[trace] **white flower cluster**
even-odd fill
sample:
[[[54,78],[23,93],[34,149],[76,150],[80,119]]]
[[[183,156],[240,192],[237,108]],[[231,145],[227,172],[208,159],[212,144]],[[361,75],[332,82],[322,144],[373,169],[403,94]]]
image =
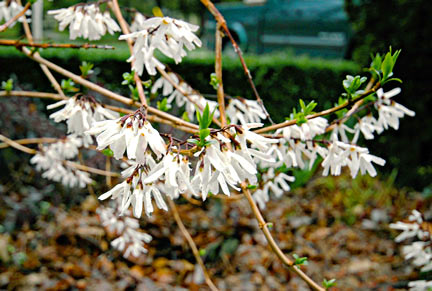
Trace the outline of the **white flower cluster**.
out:
[[[432,236],[425,226],[424,228],[425,223],[420,212],[414,209],[408,219],[408,223],[399,221],[399,222],[390,224],[390,228],[404,231],[396,237],[394,241],[399,242],[408,239],[417,237],[421,241],[414,241],[409,245],[407,245],[402,248],[402,252],[406,260],[412,260],[413,265],[417,267],[421,267],[421,272],[427,272],[432,270]],[[410,290],[417,291],[425,291],[432,287],[432,281],[418,280],[409,283]]]
[[[272,162],[273,158],[265,153],[269,149],[269,145],[279,141],[263,137],[250,131],[251,128],[259,127],[263,124],[248,124],[248,125],[232,127],[225,133],[231,135],[230,139],[219,132],[214,133],[207,137],[207,145],[195,154],[198,159],[193,176],[188,158],[174,151],[179,151],[174,147],[167,153],[163,152],[163,156],[157,164],[150,154],[145,148],[137,146],[140,140],[129,139],[124,147],[135,149],[140,148],[144,157],[122,172],[122,176],[127,179],[99,197],[102,201],[109,198],[119,201],[121,211],[125,211],[132,204],[134,216],[140,217],[144,206],[144,210],[148,216],[153,212],[152,197],[154,199],[158,208],[168,210],[161,194],[167,195],[172,199],[176,199],[182,193],[200,196],[204,201],[207,197],[208,193],[217,194],[221,192],[230,196],[230,187],[240,191],[239,184],[246,181],[251,184],[257,184],[257,170],[254,160],[257,159]],[[99,148],[104,148],[107,142],[98,136]],[[117,150],[111,146],[116,155]],[[152,137],[149,142],[154,142]],[[111,135],[106,135],[107,139]],[[116,122],[113,126],[117,126]]]
[[[126,212],[123,216],[119,216],[114,209],[100,206],[97,210],[99,216],[102,224],[110,232],[114,234],[118,237],[111,242],[111,246],[121,252],[126,259],[130,257],[131,255],[136,258],[142,254],[147,253],[147,249],[144,247],[144,243],[149,243],[152,239],[151,235],[139,231],[140,227],[137,219],[130,217],[130,213]]]
[[[277,198],[281,197],[284,192],[288,192],[291,189],[288,182],[295,182],[295,177],[286,174],[282,172],[276,173],[272,166],[268,171],[262,174],[262,184],[263,184],[262,188],[255,190],[253,194],[253,198],[258,204],[261,209],[265,209],[266,204],[269,200],[269,194],[270,192],[274,193]]]
[[[256,161],[261,161],[273,164],[274,160],[268,153],[270,145],[278,142],[279,140],[266,138],[249,130],[263,125],[258,123],[231,127],[230,132],[231,140],[219,133],[209,139],[210,144],[194,155],[199,158],[191,183],[194,190],[193,194],[200,193],[204,201],[209,193],[216,194],[220,193],[219,186],[224,194],[230,196],[230,191],[228,186],[240,192],[239,184],[246,181],[250,184],[254,185],[258,183]]]
[[[17,2],[13,0],[11,1],[0,1],[0,23],[3,19],[6,22],[13,18],[14,17],[22,11],[24,7],[17,3]],[[26,16],[30,16],[31,15],[31,11],[32,10],[28,9],[23,16],[19,17],[17,21],[22,22],[26,19]],[[10,28],[14,26],[15,22],[10,25]],[[30,18],[26,20],[30,23]]]
[[[120,39],[131,39],[135,40],[132,56],[128,60],[129,62],[134,61],[134,65],[133,69],[141,76],[145,67],[149,75],[156,75],[156,67],[165,68],[165,66],[155,58],[154,53],[156,48],[168,57],[173,59],[178,64],[186,54],[185,47],[190,51],[202,45],[200,40],[194,33],[200,27],[186,22],[168,17],[153,17],[142,22],[140,26],[141,30],[125,35],[120,36]]]
[[[112,19],[108,10],[102,13],[98,5],[94,4],[84,5],[86,4],[71,6],[72,7],[48,11],[48,14],[53,15],[56,20],[59,21],[59,30],[62,31],[69,26],[70,39],[73,40],[79,37],[91,40],[98,40],[108,32],[112,34],[121,30],[119,26],[114,19]]]
[[[66,120],[68,128],[68,133],[74,133],[78,135],[83,135],[85,131],[89,130],[95,122],[104,120],[117,118],[119,114],[111,110],[105,108],[93,98],[89,96],[74,96],[76,97],[69,98],[47,106],[47,109],[50,110],[65,105],[65,107],[50,115],[50,118],[54,119],[55,122],[60,122]]]
[[[344,124],[344,123],[336,125],[331,134],[331,140],[335,141],[340,140],[345,143],[349,143],[349,139],[346,133],[347,132],[354,134],[351,143],[357,143],[360,133],[364,136],[365,139],[370,140],[374,138],[374,133],[381,134],[382,132],[390,127],[396,130],[399,128],[399,119],[404,117],[406,115],[411,116],[415,116],[415,112],[390,99],[401,92],[401,88],[395,88],[385,93],[382,88],[377,91],[377,95],[378,99],[375,103],[375,107],[378,112],[378,120],[371,113],[361,118],[356,124],[353,129]]]
[[[215,117],[219,117],[219,111],[217,110],[218,104],[217,102],[206,99],[195,91],[185,82],[180,80],[175,73],[168,72],[170,79],[180,87],[182,91],[188,94],[189,99],[180,92],[167,80],[163,77],[161,77],[155,81],[151,91],[154,95],[159,89],[162,89],[162,96],[167,97],[167,103],[170,104],[175,100],[176,105],[179,107],[185,106],[185,110],[187,113],[189,120],[194,120],[196,108],[195,104],[204,108],[208,103],[211,113],[216,109],[215,113]],[[192,102],[189,101],[190,98]]]
[[[232,98],[234,99],[230,99],[226,108],[226,112],[227,116],[229,116],[231,124],[241,124],[254,123],[258,123],[267,118],[265,113],[259,103],[255,100],[242,99],[238,99]]]
[[[83,140],[75,135],[69,135],[68,137],[58,142],[43,146],[41,151],[36,154],[30,161],[32,164],[36,164],[36,169],[39,171],[44,171],[42,177],[58,182],[60,182],[66,186],[71,187],[83,187],[92,182],[88,173],[76,169],[67,165],[67,160],[74,158],[78,153],[79,147],[83,146]]]
[[[146,159],[145,153],[148,147],[156,154],[158,158],[159,158],[166,153],[166,146],[158,131],[152,127],[151,123],[145,119],[144,113],[138,110],[135,114],[130,114],[114,120],[107,120],[93,123],[92,128],[84,133],[91,135],[97,135],[98,150],[102,150],[109,146],[112,151],[116,159],[122,159],[126,150],[128,159],[136,160],[139,163],[144,163]]]

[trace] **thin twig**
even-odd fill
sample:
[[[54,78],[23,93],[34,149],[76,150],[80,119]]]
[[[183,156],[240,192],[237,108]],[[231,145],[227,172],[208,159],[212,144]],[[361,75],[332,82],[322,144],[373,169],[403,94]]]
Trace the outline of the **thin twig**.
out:
[[[227,123],[225,109],[225,102],[223,85],[222,78],[222,34],[219,23],[217,26],[215,38],[215,70],[216,76],[218,80],[217,94],[217,98],[219,107],[221,126],[222,127],[226,126]]]
[[[0,97],[28,97],[44,99],[47,98],[47,99],[60,100],[67,99],[67,97],[64,97],[59,94],[44,92],[23,91],[0,91]]]
[[[111,172],[95,168],[90,167],[85,165],[70,161],[65,161],[65,164],[71,167],[73,167],[80,170],[104,176],[116,177],[120,177],[120,174],[119,174],[115,172]]]
[[[92,48],[99,49],[111,50],[115,49],[115,47],[107,45],[99,45],[84,43],[86,44],[63,44],[37,43],[23,42],[19,40],[5,39],[1,40],[0,41],[0,46],[13,46],[17,48],[24,47],[46,48],[64,48],[81,49],[79,48],[88,49]]]
[[[265,107],[253,81],[252,77],[249,70],[243,57],[242,51],[233,37],[227,25],[226,21],[223,16],[210,0],[201,0],[201,2],[209,11],[215,18],[218,23],[218,26],[224,30],[224,32],[229,38],[239,58],[243,68],[245,74],[252,90],[258,103],[261,107],[265,114],[268,120],[273,124],[274,123]]]
[[[60,140],[57,138],[51,138],[45,137],[43,138],[32,138],[24,139],[14,140],[14,142],[21,145],[32,144],[50,143],[54,143]],[[0,149],[3,149],[8,147],[12,145],[9,144],[4,142],[5,143],[0,143]]]
[[[37,151],[28,147],[22,145],[0,134],[0,140],[14,148],[29,154],[36,154],[37,152]]]
[[[118,20],[123,33],[129,35],[130,31],[129,27],[122,14],[117,0],[112,0],[112,5],[109,5],[114,13],[117,19]],[[147,103],[146,98],[142,84],[142,82],[137,72],[134,72],[134,80],[136,84],[140,100],[143,106],[146,108],[148,107]],[[133,44],[132,40],[128,38],[129,39],[126,39],[131,56],[133,53]],[[134,66],[135,60],[132,60],[131,65],[132,69]]]
[[[174,218],[179,228],[183,235],[186,239],[189,245],[192,250],[194,256],[201,268],[203,272],[205,280],[210,289],[214,291],[219,290],[214,284],[211,279],[203,262],[199,253],[198,249],[193,240],[191,236],[186,228],[183,223],[178,212],[177,208],[175,204],[171,199],[167,199],[169,203],[171,209],[173,213]]]
[[[270,231],[268,227],[268,223],[265,221],[254,200],[253,199],[249,190],[247,187],[246,183],[242,183],[241,188],[242,186],[243,193],[246,197],[257,220],[260,228],[263,232],[266,239],[273,251],[281,261],[300,277],[314,290],[324,291],[325,289],[320,286],[315,282],[297,266],[295,265],[293,261],[286,256],[279,247],[272,236]]]
[[[10,25],[16,21],[22,16],[26,13],[26,11],[31,7],[31,3],[29,0],[24,7],[20,12],[10,19],[7,22],[0,26],[0,32],[2,32],[9,28]]]
[[[371,89],[359,96],[342,104],[326,110],[306,116],[306,119],[312,119],[323,116],[328,115],[335,112],[350,106],[361,100],[374,93],[380,88],[381,84],[378,82]],[[254,132],[259,134],[275,130],[281,128],[293,125],[297,123],[297,122],[298,121],[295,119],[287,121],[277,124],[276,124],[256,130]]]

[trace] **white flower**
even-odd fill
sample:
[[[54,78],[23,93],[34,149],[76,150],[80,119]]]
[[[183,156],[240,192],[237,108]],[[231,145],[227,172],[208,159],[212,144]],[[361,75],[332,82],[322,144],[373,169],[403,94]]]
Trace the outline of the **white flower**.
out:
[[[92,135],[97,135],[98,150],[101,150],[109,146],[113,152],[116,159],[122,159],[125,151],[127,151],[128,159],[135,159],[139,163],[143,163],[145,159],[145,152],[149,146],[159,159],[166,151],[166,146],[158,131],[154,129],[148,121],[144,119],[143,115],[140,111],[135,114],[126,116],[115,120],[108,120],[94,123],[93,127],[85,133]]]
[[[432,289],[432,281],[420,280],[416,280],[418,281],[412,281],[408,283],[408,287],[409,286],[411,291],[426,291],[430,290],[431,287]]]
[[[230,118],[230,123],[233,124],[259,123],[262,120],[266,119],[266,115],[262,108],[256,100],[238,99],[230,99],[226,108],[226,113]]]
[[[48,14],[53,15],[56,20],[59,21],[59,30],[62,31],[68,26],[70,31],[70,39],[74,40],[78,37],[82,37],[91,40],[98,40],[108,32],[111,34],[121,30],[117,23],[112,19],[108,11],[101,13],[99,6],[94,4],[84,5],[79,4],[71,7],[48,11]]]
[[[195,34],[199,27],[185,22],[167,17],[153,17],[142,22],[140,31],[133,32],[129,34],[120,36],[120,39],[135,39],[133,54],[127,61],[134,61],[134,70],[141,76],[145,65],[148,75],[156,75],[156,67],[163,69],[165,66],[160,63],[154,56],[154,52],[157,48],[165,55],[173,59],[178,64],[186,54],[184,46],[189,50],[195,49],[195,46],[201,47],[201,42]]]
[[[47,109],[53,109],[65,105],[65,107],[58,111],[50,115],[50,118],[54,119],[55,122],[67,121],[68,129],[68,133],[75,133],[79,135],[83,135],[85,131],[89,130],[94,122],[117,118],[119,114],[103,107],[92,98],[85,96],[73,97],[47,106]]]
[[[299,139],[303,141],[306,140],[311,140],[317,135],[324,134],[328,123],[327,119],[320,117],[315,118],[307,120],[308,121],[300,125],[300,126],[296,124],[289,126],[284,127],[282,130],[283,135],[286,140],[293,139]]]
[[[78,170],[68,165],[66,160],[74,158],[78,153],[79,149],[83,144],[83,139],[73,135],[71,135],[66,138],[58,142],[47,145],[42,147],[41,151],[35,154],[30,161],[32,164],[36,164],[36,169],[39,171],[44,171],[42,177],[58,182],[60,182],[66,186],[71,187],[78,187],[82,188],[91,183],[92,182],[89,173]]]
[[[9,4],[8,1],[0,1],[0,23],[3,19],[6,22],[13,18],[14,17],[22,11],[24,7],[18,4],[16,1],[12,0]],[[31,11],[32,10],[28,9],[23,16],[19,17],[17,21],[22,22],[27,19],[27,23],[31,21],[31,18],[26,19],[26,16],[30,16],[31,15]],[[14,26],[16,22],[14,22],[8,27],[12,27]]]

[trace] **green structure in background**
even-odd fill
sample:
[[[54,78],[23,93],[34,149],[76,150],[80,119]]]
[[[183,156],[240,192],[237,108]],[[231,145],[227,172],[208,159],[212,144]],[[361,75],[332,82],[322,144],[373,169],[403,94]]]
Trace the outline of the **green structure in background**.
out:
[[[255,53],[265,53],[277,50],[288,49],[297,54],[307,54],[313,56],[343,58],[349,53],[352,33],[347,14],[344,9],[344,0],[249,0],[242,2],[230,2],[217,5],[217,7],[224,16],[233,36],[238,42],[243,51]],[[205,17],[203,32],[203,41],[210,49],[214,47],[214,36],[216,25],[213,17],[207,13]],[[225,42],[225,49],[231,48],[230,42]]]

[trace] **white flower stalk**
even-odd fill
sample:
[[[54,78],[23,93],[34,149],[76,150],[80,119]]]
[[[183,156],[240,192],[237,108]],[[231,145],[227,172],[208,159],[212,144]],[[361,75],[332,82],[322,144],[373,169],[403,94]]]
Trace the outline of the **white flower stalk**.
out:
[[[111,242],[111,246],[121,252],[126,259],[132,256],[136,258],[143,254],[147,253],[147,250],[143,244],[151,242],[152,238],[151,236],[140,231],[139,222],[138,220],[132,217],[129,211],[120,216],[112,208],[100,207],[96,210],[103,226],[110,232],[118,237]]]
[[[266,115],[262,108],[256,100],[238,99],[230,99],[226,108],[226,112],[227,116],[229,116],[231,124],[241,124],[254,123],[258,123],[266,119]]]
[[[383,89],[379,89],[377,92],[378,100],[376,103],[376,107],[378,111],[379,115],[378,120],[376,123],[376,129],[377,133],[381,133],[382,131],[387,129],[391,127],[396,130],[399,128],[399,119],[404,117],[406,115],[411,116],[415,116],[415,112],[406,108],[402,105],[395,102],[391,98],[395,96],[401,92],[401,88],[395,88],[388,92],[384,93]]]
[[[320,117],[315,118],[307,120],[308,121],[300,125],[294,124],[295,125],[285,127],[281,130],[283,135],[286,140],[293,139],[299,139],[303,141],[306,140],[311,140],[318,135],[324,134],[328,123],[327,119]],[[281,131],[277,131],[277,133],[279,132]]]
[[[71,135],[64,140],[42,147],[42,150],[35,155],[30,161],[33,164],[35,164],[38,171],[44,171],[42,177],[53,181],[60,182],[66,186],[71,187],[78,187],[83,188],[92,182],[88,173],[76,169],[67,165],[67,160],[75,157],[78,153],[79,149],[77,149],[83,145],[83,139]]]
[[[130,114],[114,120],[108,120],[94,123],[91,129],[85,132],[88,134],[93,135],[97,135],[98,150],[102,150],[109,146],[113,152],[116,159],[122,159],[126,150],[127,158],[136,160],[139,163],[144,163],[145,159],[145,153],[148,147],[155,153],[158,158],[159,158],[166,153],[166,147],[165,143],[157,130],[152,127],[151,123],[146,120],[144,115],[145,114],[138,110],[135,114]]]
[[[8,3],[8,1],[0,1],[0,23],[3,19],[6,22],[13,18],[14,17],[21,12],[24,8],[24,7],[17,3],[17,2],[13,0]],[[26,16],[31,16],[31,11],[32,10],[28,9],[23,16],[19,17],[17,21],[22,22],[27,19],[27,23],[31,21],[31,18],[27,18]],[[14,22],[8,27],[12,27],[14,26],[16,22]]]
[[[376,176],[377,173],[372,163],[382,166],[385,164],[385,160],[370,154],[367,148],[364,148],[340,142],[332,142],[329,146],[328,155],[324,159],[322,163],[323,169],[323,176],[328,176],[329,172],[333,175],[340,175],[342,167],[347,166],[349,167],[353,179],[358,173],[360,171],[362,175],[366,173],[373,177]]]
[[[421,226],[423,222],[423,219],[420,212],[414,209],[408,219],[411,222],[407,223],[403,222],[398,222],[390,224],[390,228],[404,231],[395,238],[395,242],[400,242],[409,238],[416,237],[421,240],[428,238],[430,236],[429,232],[422,230]]]
[[[140,165],[140,164],[133,163],[130,167],[121,173],[124,177],[130,174],[130,176],[124,181],[105,193],[99,196],[99,200],[105,200],[109,198],[117,201],[121,214],[125,213],[132,204],[133,214],[136,218],[140,218],[144,210],[147,216],[150,216],[154,210],[152,202],[152,198],[154,199],[158,208],[167,211],[168,209],[160,191],[156,186],[155,181],[146,181],[150,168],[149,164]]]
[[[55,122],[60,122],[66,120],[68,128],[68,133],[74,133],[78,135],[83,135],[85,131],[89,130],[95,122],[110,119],[114,119],[119,117],[118,113],[105,108],[99,103],[91,97],[85,96],[69,98],[47,106],[47,109],[53,109],[64,105],[63,108],[50,115],[50,118],[54,119]]]
[[[145,67],[149,75],[156,75],[156,67],[163,69],[165,66],[154,57],[154,51],[157,49],[168,57],[173,59],[178,64],[186,54],[184,47],[191,50],[201,46],[201,41],[194,33],[200,27],[183,21],[166,17],[154,17],[146,20],[141,24],[142,30],[125,35],[120,36],[120,39],[131,39],[135,40],[132,56],[128,60],[129,62],[134,61],[134,70],[141,76]]]
[[[102,13],[98,5],[92,4],[87,5],[77,5],[61,9],[48,11],[48,15],[54,15],[54,17],[59,23],[59,30],[62,31],[69,26],[70,38],[72,41],[78,37],[80,37],[91,40],[98,40],[107,33],[113,34],[121,30],[118,24],[111,17],[108,11]]]
[[[350,134],[355,134],[355,130],[352,129],[343,123],[341,124],[340,125],[339,123],[335,125],[331,133],[330,138],[331,141],[341,141],[345,143],[349,143],[350,142],[348,137],[346,133],[347,132],[352,133]]]

